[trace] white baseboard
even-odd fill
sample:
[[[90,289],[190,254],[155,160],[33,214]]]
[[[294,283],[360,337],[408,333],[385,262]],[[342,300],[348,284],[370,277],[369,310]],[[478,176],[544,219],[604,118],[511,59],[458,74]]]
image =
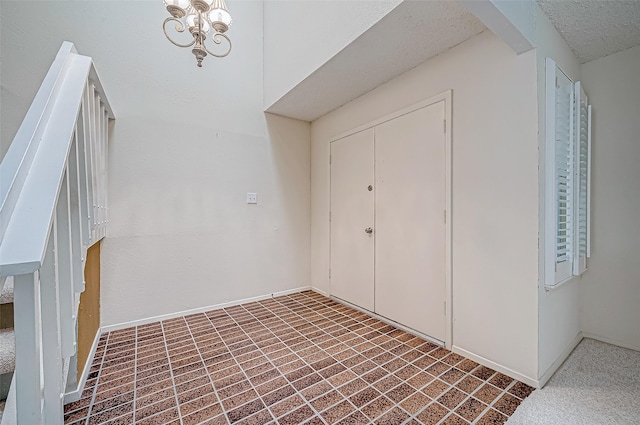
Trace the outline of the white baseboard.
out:
[[[636,351],[640,351],[640,346],[632,344],[625,343],[596,334],[591,333],[587,332],[582,332],[583,337],[593,339],[602,342],[617,346],[623,348],[630,349]]]
[[[568,345],[558,357],[550,366],[539,379],[539,388],[544,387],[549,380],[553,375],[569,356],[580,342],[582,341],[583,337],[583,333],[579,332],[569,345]]]
[[[317,293],[326,297],[330,297],[329,296],[328,292],[322,290],[318,288],[311,286],[311,290]]]
[[[91,360],[94,357],[100,337],[104,333],[127,328],[188,315],[201,313],[222,308],[235,306],[243,304],[301,292],[314,289],[309,286],[305,286],[260,296],[243,299],[209,306],[161,315],[102,327],[98,330],[82,374],[79,380],[78,385],[76,390],[65,393],[64,400],[65,404],[79,400],[84,389],[91,367]]]
[[[84,389],[91,367],[94,356],[97,349],[98,343],[103,332],[100,327],[95,336],[92,346],[85,363],[83,371],[81,375],[78,380],[77,386],[75,390],[65,393],[64,398],[64,404],[70,403],[79,400]]]
[[[488,367],[536,388],[540,387],[538,380],[529,377],[505,367],[492,361],[454,345],[453,344],[452,349],[453,352],[470,359],[484,366]]]
[[[439,346],[444,347],[444,342],[434,338],[421,332],[394,321],[385,317],[356,305],[344,300],[334,296],[326,295],[330,299],[346,306],[362,312],[372,317],[408,333],[416,336]]]
[[[110,325],[101,327],[102,334],[104,333],[127,328],[135,326],[139,326],[160,321],[167,320],[183,316],[202,313],[213,310],[240,305],[242,304],[265,300],[270,298],[292,294],[309,290],[313,290],[311,286],[306,286],[254,297],[227,302],[218,304],[161,315]]]

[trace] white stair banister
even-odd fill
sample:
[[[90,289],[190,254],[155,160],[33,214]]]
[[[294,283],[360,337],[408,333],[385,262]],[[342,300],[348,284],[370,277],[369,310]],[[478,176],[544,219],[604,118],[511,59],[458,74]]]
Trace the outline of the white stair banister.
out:
[[[114,117],[91,59],[77,53],[72,43],[64,42],[0,166],[0,279],[14,275],[16,366],[11,393],[4,416],[21,425],[63,425],[63,399],[70,359],[76,354],[77,294],[84,289],[84,264],[88,247],[105,236],[107,217],[107,161],[108,121]]]

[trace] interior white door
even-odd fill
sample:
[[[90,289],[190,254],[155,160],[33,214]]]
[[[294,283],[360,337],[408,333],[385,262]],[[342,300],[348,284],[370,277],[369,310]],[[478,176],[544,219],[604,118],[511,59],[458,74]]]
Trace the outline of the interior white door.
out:
[[[369,310],[374,311],[374,240],[371,228],[374,226],[374,192],[368,188],[374,184],[374,166],[373,129],[369,129],[335,141],[331,143],[331,251],[330,294]]]
[[[375,255],[375,312],[439,340],[445,341],[445,221],[445,132],[444,128],[445,106],[444,101],[423,108],[386,122],[375,127],[375,172],[376,176],[375,225],[376,250]]]

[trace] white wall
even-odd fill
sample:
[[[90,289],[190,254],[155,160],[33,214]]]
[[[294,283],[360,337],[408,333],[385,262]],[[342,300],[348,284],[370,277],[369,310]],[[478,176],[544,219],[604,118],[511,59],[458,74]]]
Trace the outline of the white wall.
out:
[[[226,59],[206,58],[203,68],[197,68],[191,51],[173,46],[162,35],[161,24],[167,14],[161,2],[136,1],[118,2],[2,2],[2,109],[15,105],[26,110],[63,39],[75,42],[80,53],[92,56],[117,117],[110,142],[109,180],[110,225],[102,249],[102,325],[107,325],[309,285],[310,263],[310,124],[263,114],[262,31],[263,7],[262,1],[241,1],[228,4],[236,22],[228,33],[235,47]],[[258,192],[258,205],[246,205],[246,192]]]
[[[449,89],[453,90],[453,241],[453,344],[457,347],[501,365],[530,380],[536,379],[537,369],[537,275],[538,199],[536,81],[535,53],[531,52],[519,56],[492,34],[485,32],[377,88],[312,123],[312,284],[321,290],[328,291],[329,247],[329,138],[343,132]]]
[[[264,105],[266,109],[306,78],[398,5],[403,0],[266,0],[264,7],[264,76],[265,82]]]
[[[585,334],[619,345],[640,350],[640,272],[637,265],[640,254],[640,146],[640,45],[632,48],[582,65],[582,78],[593,109],[592,182],[592,236],[592,249],[587,271],[581,283],[582,290],[581,323]]]
[[[580,81],[580,65],[573,53],[542,11],[536,6],[536,52],[538,83],[538,135],[540,168],[539,179],[539,214],[540,242],[538,275],[539,323],[539,360],[538,377],[547,380],[570,352],[580,332],[580,279],[575,278],[559,287],[550,291],[544,287],[545,201],[545,133],[546,129],[545,66],[545,57],[551,57],[564,72],[574,81]]]

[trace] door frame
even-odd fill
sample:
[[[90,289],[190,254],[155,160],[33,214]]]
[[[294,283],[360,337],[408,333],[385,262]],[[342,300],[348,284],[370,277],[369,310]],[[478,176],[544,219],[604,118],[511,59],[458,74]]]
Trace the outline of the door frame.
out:
[[[409,106],[334,136],[329,139],[329,197],[329,210],[331,211],[331,144],[336,141],[376,126],[399,117],[440,102],[444,102],[445,110],[445,120],[444,124],[445,132],[445,212],[444,216],[445,224],[445,327],[445,338],[444,347],[451,350],[453,339],[453,313],[452,268],[452,169],[452,89],[441,93]],[[331,269],[331,212],[329,216],[329,270]],[[331,295],[331,275],[329,271],[329,295]]]

